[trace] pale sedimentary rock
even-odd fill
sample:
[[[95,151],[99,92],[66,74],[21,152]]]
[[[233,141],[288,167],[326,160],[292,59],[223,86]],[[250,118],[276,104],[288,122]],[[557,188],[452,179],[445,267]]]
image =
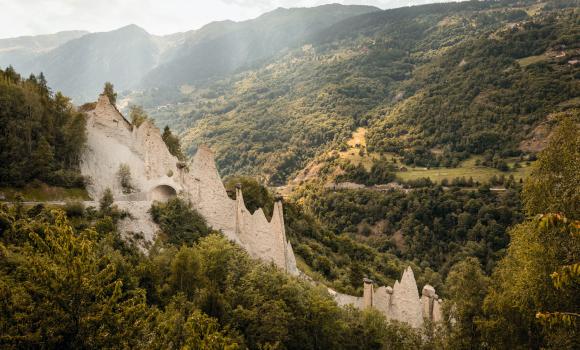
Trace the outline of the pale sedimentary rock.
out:
[[[371,307],[376,309],[382,313],[388,320],[395,320],[407,323],[413,327],[418,328],[423,326],[425,320],[429,320],[435,322],[441,322],[441,301],[435,293],[435,289],[431,285],[426,285],[423,289],[422,298],[419,297],[418,288],[411,268],[407,267],[404,272],[400,282],[396,281],[393,287],[387,286],[382,286],[378,288],[374,288],[373,280],[363,279],[364,286],[362,298],[342,294],[331,290],[331,294],[335,299],[339,305],[351,305],[358,308],[363,309]]]
[[[138,127],[132,126],[109,102],[107,96],[101,94],[95,108],[87,113],[87,144],[81,160],[81,171],[90,181],[87,189],[93,198],[100,198],[106,188],[111,189],[118,200],[150,200],[157,186],[168,186],[177,192],[182,189],[179,179],[182,171],[175,166],[178,162],[176,158],[170,154],[160,135],[159,130],[149,122],[144,122]],[[131,173],[131,180],[134,190],[132,194],[125,194],[118,178],[118,173],[122,164],[127,165]]]
[[[148,120],[137,126],[131,125],[109,101],[106,95],[101,95],[94,109],[87,112],[87,146],[83,153],[81,164],[81,172],[89,179],[88,192],[95,199],[99,199],[107,188],[111,190],[117,203],[133,214],[134,219],[121,222],[121,229],[129,231],[139,230],[149,242],[154,239],[157,228],[150,218],[147,212],[153,201],[165,201],[175,196],[187,198],[213,229],[221,231],[228,238],[244,247],[251,256],[273,263],[288,273],[297,275],[298,271],[292,247],[286,238],[281,200],[275,203],[272,219],[268,222],[261,208],[251,214],[245,207],[241,188],[237,189],[235,201],[229,198],[216,167],[212,152],[207,147],[201,146],[189,164],[185,164],[169,153],[158,129]],[[118,174],[122,165],[130,169],[131,189],[124,188],[121,184]]]
[[[419,327],[423,325],[423,319],[420,299],[417,286],[412,269],[409,266],[404,272],[400,282],[396,281],[393,287],[393,294],[391,300],[391,307],[388,318],[397,320],[409,323],[412,327]]]
[[[343,306],[351,305],[359,309],[364,309],[364,306],[363,297],[358,297],[340,293],[333,290],[334,289],[328,288],[328,291],[330,295],[334,298],[338,305]]]
[[[363,308],[369,308],[373,306],[374,302],[374,288],[373,281],[369,279],[365,278],[363,280]]]
[[[428,284],[423,287],[421,301],[422,303],[423,317],[430,320],[434,322],[438,322],[442,321],[441,306],[442,301],[439,298],[434,289],[435,288]]]

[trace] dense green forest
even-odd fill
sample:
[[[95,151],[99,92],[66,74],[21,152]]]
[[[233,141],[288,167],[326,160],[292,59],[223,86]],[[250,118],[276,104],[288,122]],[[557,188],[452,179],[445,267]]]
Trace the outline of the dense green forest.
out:
[[[570,56],[557,58],[558,54],[577,47],[580,36],[578,13],[565,11],[553,13],[514,24],[510,28],[470,40],[449,50],[444,56],[435,60],[416,73],[416,78],[405,86],[405,93],[412,97],[407,101],[394,106],[395,111],[387,111],[388,116],[378,118],[375,125],[369,129],[369,149],[404,154],[406,163],[418,165],[456,165],[458,161],[470,154],[496,153],[502,157],[522,154],[518,147],[520,141],[525,138],[530,126],[536,125],[550,113],[569,109],[559,104],[580,96],[580,72],[576,66],[568,63]],[[536,63],[524,66],[516,60],[537,55],[545,55]],[[443,149],[443,154],[438,157],[428,151],[435,147]],[[394,136],[403,134],[408,142],[402,142]],[[526,17],[524,12],[511,18]],[[386,113],[382,108],[379,113]]]
[[[454,186],[448,189],[435,185],[430,187],[415,189],[409,192],[399,191],[380,192],[371,190],[351,190],[335,191],[307,189],[301,194],[305,206],[309,208],[335,232],[354,234],[360,240],[382,251],[390,252],[407,260],[413,260],[423,267],[429,267],[445,273],[452,264],[466,256],[477,256],[489,274],[509,242],[506,232],[507,228],[523,219],[517,187],[495,194],[484,185],[479,189],[465,189]]]
[[[388,322],[376,311],[338,308],[324,287],[317,287],[306,280],[285,275],[274,267],[253,260],[240,248],[209,228],[201,217],[179,198],[154,206],[150,212],[163,231],[147,255],[117,232],[115,223],[127,214],[119,210],[105,194],[97,209],[72,203],[61,210],[43,206],[0,205],[0,340],[2,348],[184,348],[229,349],[244,348],[329,349],[437,349],[534,348],[573,349],[578,347],[578,314],[580,278],[579,192],[580,132],[576,123],[568,119],[561,122],[523,187],[523,222],[510,228],[511,244],[491,274],[486,274],[477,258],[465,255],[451,266],[441,288],[445,301],[445,322],[418,331],[394,322]],[[313,238],[325,230],[308,232],[309,222],[316,225],[319,221],[308,219],[297,202],[287,207],[289,236],[294,240]],[[476,194],[474,200],[485,202],[491,213],[501,200],[491,200],[484,194]],[[322,244],[347,247],[349,239],[333,237],[328,241],[317,238]],[[271,196],[257,188],[253,196],[256,203]],[[360,264],[353,262],[349,270],[356,270]]]
[[[33,180],[39,180],[52,185],[67,187],[84,187],[84,182],[79,170],[80,154],[85,141],[85,122],[84,115],[76,111],[68,98],[59,93],[52,94],[42,73],[37,77],[32,75],[25,80],[10,67],[5,70],[0,70],[0,162],[0,186],[21,186]]]
[[[65,210],[46,208],[41,205],[30,208],[0,205],[0,293],[3,301],[0,305],[0,345],[6,349],[29,348],[152,348],[226,349],[251,348],[323,349],[334,348],[347,349],[393,347],[411,349],[426,347],[435,339],[425,338],[405,325],[394,323],[388,324],[378,312],[339,308],[324,288],[282,273],[275,267],[250,259],[242,249],[207,227],[202,219],[178,199],[152,208],[152,214],[164,232],[147,256],[122,238],[115,228],[115,222],[125,214],[112,205],[111,199],[103,197],[99,208],[85,208],[70,204]]]
[[[260,176],[271,184],[283,184],[310,160],[326,151],[339,149],[355,129],[362,126],[368,129],[368,150],[386,154],[395,153],[409,166],[457,166],[462,159],[481,154],[495,161],[488,165],[504,168],[505,158],[513,156],[527,156],[530,151],[519,147],[522,140],[529,138],[535,127],[551,120],[553,114],[575,114],[578,109],[579,75],[577,60],[580,38],[577,1],[485,1],[426,5],[369,13],[344,20],[312,35],[298,46],[262,63],[223,78],[164,90],[155,89],[134,95],[134,99],[145,106],[159,125],[169,125],[183,136],[184,144],[191,154],[199,143],[209,144],[216,152],[219,167],[225,175],[242,174]]]

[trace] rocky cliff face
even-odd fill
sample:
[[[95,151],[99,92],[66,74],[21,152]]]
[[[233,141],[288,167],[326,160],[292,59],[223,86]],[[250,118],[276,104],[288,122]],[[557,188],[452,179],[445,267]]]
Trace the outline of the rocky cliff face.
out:
[[[109,101],[106,95],[101,95],[94,109],[87,113],[87,146],[83,154],[80,171],[89,179],[88,191],[94,199],[99,199],[107,188],[111,190],[119,207],[130,211],[134,218],[121,222],[121,228],[133,231],[140,231],[148,241],[153,241],[157,227],[151,221],[147,212],[153,201],[165,201],[176,195],[191,201],[194,207],[207,221],[211,227],[222,232],[231,240],[241,245],[254,257],[273,262],[282,269],[292,274],[298,274],[294,255],[290,243],[286,240],[281,201],[276,202],[272,219],[268,222],[262,210],[251,213],[246,209],[241,188],[236,191],[236,200],[229,199],[214,162],[213,153],[206,147],[201,146],[189,164],[181,164],[177,158],[171,155],[161,137],[160,130],[147,120],[138,127],[130,124]],[[119,174],[122,167],[129,169],[131,186],[123,186]]]

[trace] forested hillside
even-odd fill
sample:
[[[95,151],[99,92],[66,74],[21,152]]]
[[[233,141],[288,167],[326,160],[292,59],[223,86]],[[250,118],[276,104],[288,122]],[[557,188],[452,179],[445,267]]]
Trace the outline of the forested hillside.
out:
[[[85,119],[83,114],[76,111],[69,99],[60,93],[53,94],[49,88],[43,74],[23,78],[10,67],[0,72],[0,186],[22,186],[34,180],[39,180],[52,185],[67,187],[84,187],[84,181],[79,170],[80,155],[85,141]]]
[[[430,165],[455,164],[469,154],[496,153],[503,157],[520,154],[519,142],[525,138],[532,128],[545,120],[550,113],[577,110],[579,101],[573,99],[580,96],[580,71],[576,63],[568,63],[579,56],[578,40],[580,36],[578,12],[569,11],[548,13],[538,18],[528,18],[523,10],[506,15],[511,23],[505,27],[470,40],[449,50],[443,57],[434,60],[416,73],[410,84],[403,87],[410,98],[386,110],[379,108],[378,119],[370,129],[369,149],[403,154],[407,161],[419,165]],[[443,153],[436,157],[430,150],[434,148],[442,149]],[[404,140],[396,137],[404,134]]]
[[[121,231],[122,221],[133,217],[110,191],[88,203],[65,200],[32,204],[15,193],[44,184],[83,191],[85,182],[78,168],[86,137],[84,110],[94,108],[94,102],[77,108],[62,93],[52,91],[43,73],[25,78],[9,67],[0,71],[0,348],[13,349],[532,349],[580,349],[580,2],[576,0],[552,1],[518,0],[435,4],[381,11],[373,7],[330,5],[312,9],[280,9],[246,22],[216,22],[196,31],[155,38],[134,25],[110,33],[86,34],[78,32],[48,38],[40,47],[58,46],[39,56],[61,63],[54,71],[69,86],[103,86],[97,78],[119,74],[124,88],[146,73],[145,91],[115,91],[109,82],[103,91],[119,108],[128,107],[134,126],[151,117],[163,130],[162,139],[184,169],[197,144],[206,143],[216,152],[220,174],[231,197],[240,183],[248,212],[261,208],[270,219],[276,198],[283,194],[285,231],[295,253],[300,278],[285,274],[271,264],[257,260],[210,226],[183,195],[164,202],[141,201],[159,230],[152,242],[146,241],[142,232]],[[393,285],[407,266],[412,267],[420,292],[425,284],[433,285],[443,302],[443,321],[418,329],[390,320],[374,308],[339,307],[327,289],[361,297],[365,278],[373,279],[375,287]],[[131,187],[128,164],[117,175],[121,185]],[[120,54],[124,63],[110,68],[111,52]],[[15,40],[28,51],[32,43]],[[74,80],[86,72],[89,82]],[[61,43],[68,35],[78,39]]]
[[[335,349],[496,349],[575,349],[578,345],[578,298],[580,250],[578,211],[579,194],[577,165],[580,161],[580,133],[576,123],[567,118],[555,131],[546,150],[542,152],[531,176],[524,185],[523,197],[526,220],[510,229],[511,244],[491,275],[485,274],[478,260],[466,254],[451,266],[441,288],[445,302],[443,323],[417,331],[396,322],[387,322],[380,313],[372,309],[361,311],[336,306],[325,287],[317,287],[306,280],[292,277],[252,259],[238,247],[210,229],[188,204],[178,199],[152,206],[151,213],[163,232],[146,256],[131,243],[141,238],[123,239],[116,229],[116,222],[127,214],[119,210],[105,194],[98,208],[85,208],[81,205],[67,205],[64,210],[47,208],[42,205],[27,208],[21,204],[0,205],[0,319],[0,344],[7,349],[32,348],[173,348],[236,349],[240,348]],[[374,266],[400,273],[397,259],[327,233],[294,204],[286,205],[291,240],[313,239],[343,255],[341,259],[375,257]],[[367,274],[355,260],[348,269],[358,281]],[[268,200],[269,194],[257,188],[253,192],[253,205]],[[321,263],[325,255],[318,253],[311,255]]]
[[[134,100],[145,105],[159,124],[167,124],[181,131],[192,153],[197,143],[207,143],[217,151],[219,167],[227,174],[242,173],[260,175],[273,184],[283,183],[310,160],[329,149],[337,149],[358,126],[368,127],[368,150],[383,154],[396,153],[406,164],[420,166],[457,166],[461,160],[480,154],[501,160],[531,152],[519,148],[521,141],[531,136],[536,128],[556,113],[577,114],[579,89],[578,84],[578,12],[574,2],[505,1],[437,4],[375,12],[347,19],[314,34],[299,47],[279,55],[259,66],[218,81],[183,85],[178,89],[161,92],[154,90],[132,95]]]

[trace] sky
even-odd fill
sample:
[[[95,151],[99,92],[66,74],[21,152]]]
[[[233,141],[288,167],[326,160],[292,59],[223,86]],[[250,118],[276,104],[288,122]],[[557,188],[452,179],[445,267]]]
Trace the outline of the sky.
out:
[[[404,6],[408,4],[434,2],[438,0],[258,0],[62,0],[0,0],[0,38],[5,38],[29,35],[47,34],[67,30],[85,30],[93,32],[108,31],[130,24],[136,24],[152,34],[161,35],[196,29],[210,22],[227,19],[237,21],[253,18],[279,7],[309,7],[329,3],[356,4],[374,5],[383,9]]]

